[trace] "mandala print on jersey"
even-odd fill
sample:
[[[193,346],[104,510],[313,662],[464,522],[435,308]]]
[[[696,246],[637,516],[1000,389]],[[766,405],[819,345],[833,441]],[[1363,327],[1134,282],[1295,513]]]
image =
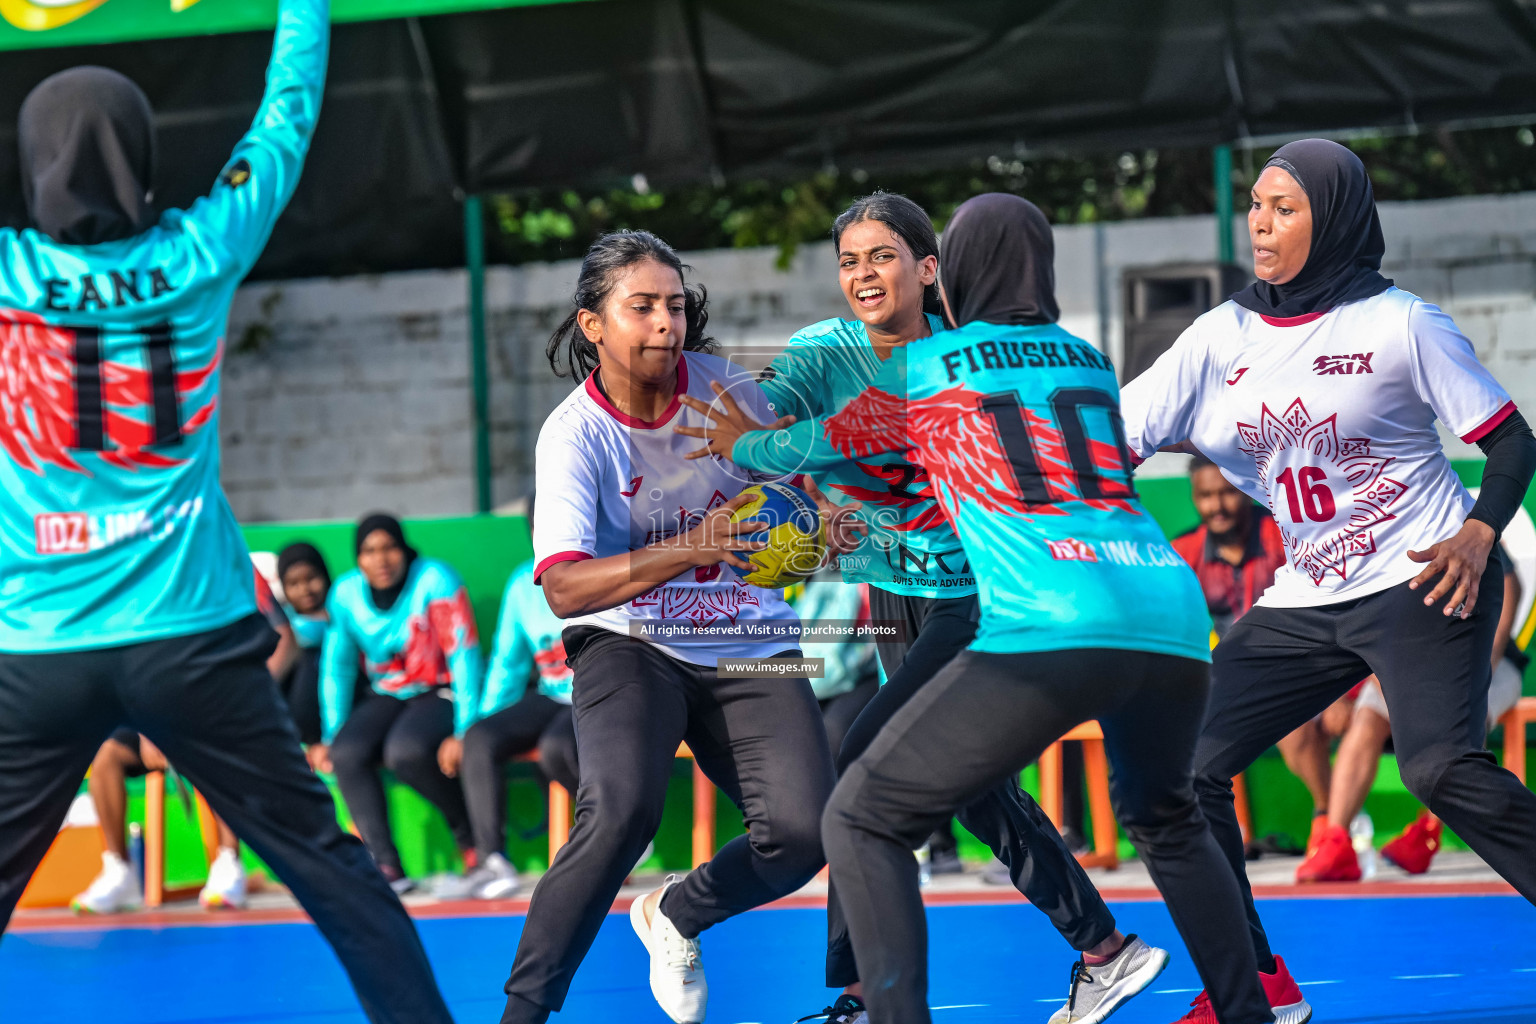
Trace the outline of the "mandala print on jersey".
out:
[[[1266,404],[1262,406],[1259,425],[1238,422],[1239,448],[1253,458],[1259,478],[1264,482],[1268,504],[1274,512],[1293,565],[1319,585],[1329,573],[1348,580],[1351,561],[1365,558],[1376,552],[1375,528],[1397,517],[1390,510],[1408,489],[1406,484],[1383,475],[1394,458],[1372,455],[1370,438],[1340,438],[1336,413],[1317,421],[1299,397],[1278,417]],[[1317,540],[1302,540],[1287,529],[1279,512],[1289,499],[1275,493],[1275,475],[1269,467],[1283,460],[1287,449],[1307,453],[1309,464],[1326,469],[1329,478],[1343,478],[1351,490],[1338,495],[1337,511],[1329,522],[1342,524]]]
[[[663,621],[690,621],[698,629],[718,623],[734,623],[744,606],[759,606],[760,602],[752,587],[737,578],[733,578],[729,588],[714,588],[661,585],[634,599],[630,606],[635,609],[658,608],[658,618]]]

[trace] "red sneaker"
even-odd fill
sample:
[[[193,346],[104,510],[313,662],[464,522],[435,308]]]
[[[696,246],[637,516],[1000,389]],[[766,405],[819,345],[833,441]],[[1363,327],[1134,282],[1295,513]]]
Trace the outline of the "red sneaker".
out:
[[[1202,991],[1190,1005],[1190,1010],[1173,1024],[1219,1024],[1207,992]]]
[[[1307,856],[1296,872],[1296,883],[1335,882],[1352,882],[1361,880],[1361,870],[1348,832],[1342,826],[1328,825],[1316,850]]]
[[[1312,1018],[1312,1009],[1305,999],[1281,957],[1277,955],[1273,958],[1277,967],[1273,975],[1260,972],[1259,976],[1277,1024],[1307,1024]],[[1358,868],[1355,877],[1359,877]]]
[[[1428,869],[1431,862],[1441,845],[1442,823],[1428,812],[1425,811],[1398,836],[1386,844],[1380,851],[1383,858],[1411,874],[1424,874]]]
[[[1312,1017],[1312,1009],[1303,996],[1281,957],[1275,956],[1276,970],[1274,974],[1259,973],[1259,977],[1277,1024],[1308,1024]],[[1208,994],[1202,991],[1192,1003],[1188,1012],[1174,1024],[1219,1024]]]
[[[1328,819],[1325,813],[1313,816],[1309,837],[1306,843],[1305,856],[1310,857],[1316,852],[1326,834],[1328,826]]]

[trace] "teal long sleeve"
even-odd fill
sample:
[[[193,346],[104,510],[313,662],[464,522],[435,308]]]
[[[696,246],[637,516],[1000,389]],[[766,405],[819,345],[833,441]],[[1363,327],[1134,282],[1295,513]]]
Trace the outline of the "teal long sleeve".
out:
[[[338,610],[333,604],[330,608],[331,627],[326,632],[322,647],[319,684],[319,695],[322,717],[322,741],[328,745],[333,741],[347,717],[356,680],[360,651],[345,625],[339,620]]]

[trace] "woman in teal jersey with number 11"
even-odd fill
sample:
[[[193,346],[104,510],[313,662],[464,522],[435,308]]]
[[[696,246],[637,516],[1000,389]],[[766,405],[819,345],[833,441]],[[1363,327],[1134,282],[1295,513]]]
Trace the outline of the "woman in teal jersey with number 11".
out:
[[[153,741],[292,892],[333,947],[374,1024],[449,1024],[451,1020],[412,922],[359,841],[340,830],[329,790],[306,766],[295,727],[265,665],[276,636],[256,610],[248,551],[219,483],[219,383],[231,302],[295,189],[321,107],[329,37],[328,0],[281,0],[265,92],[254,121],[207,195],[184,210],[153,209],[154,123],[148,97],[126,77],[101,67],[73,67],[38,84],[21,108],[18,136],[23,187],[32,227],[0,230],[0,379],[7,409],[0,419],[0,930],[52,842],[96,750],[114,729],[127,725]],[[223,987],[224,1003],[239,1008],[245,991],[271,982],[230,973]]]
[[[895,453],[850,460],[826,441],[822,423],[865,390],[890,362],[904,363],[907,345],[943,331],[936,294],[938,241],[927,213],[910,199],[888,192],[858,199],[834,225],[840,284],[854,317],[825,320],[797,332],[761,381],[778,415],[797,418],[788,428],[771,432],[742,414],[727,396],[709,408],[685,396],[683,401],[715,417],[711,429],[677,428],[708,443],[696,456],[717,452],[745,467],[772,474],[814,473],[833,501],[853,506],[870,528],[859,548],[839,559],[845,582],[870,584],[871,622],[896,627],[897,635],[876,645],[888,680],[850,727],[836,756],[839,773],[861,755],[888,720],[975,638],[979,616],[976,582],[959,539],[938,504],[928,474],[917,462]],[[959,810],[958,819],[1006,864],[1015,884],[1091,966],[1116,960],[1120,1002],[1149,985],[1167,964],[1167,953],[1120,933],[1110,912],[1044,812],[1011,776]],[[836,888],[828,894],[827,987],[845,989],[832,1006],[806,1019],[836,1024],[867,1024],[861,983]],[[1075,964],[1068,1004],[1052,1020],[1059,1023],[1089,1019]],[[1030,288],[1037,323],[1057,319],[1051,283]]]

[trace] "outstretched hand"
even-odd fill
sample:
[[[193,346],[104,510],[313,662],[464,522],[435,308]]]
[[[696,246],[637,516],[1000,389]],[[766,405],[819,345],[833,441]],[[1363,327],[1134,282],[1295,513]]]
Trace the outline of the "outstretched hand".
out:
[[[823,524],[823,533],[826,544],[826,558],[823,564],[831,564],[840,556],[856,549],[869,530],[868,525],[856,514],[864,507],[862,503],[856,502],[841,506],[833,503],[809,475],[802,475],[799,480],[800,486],[816,502]]]
[[[679,395],[680,402],[689,408],[708,417],[710,422],[703,427],[676,426],[675,433],[700,439],[705,442],[703,447],[689,453],[685,457],[692,460],[715,455],[729,460],[735,444],[743,434],[758,430],[777,430],[792,424],[796,421],[794,416],[785,416],[766,424],[758,422],[743,410],[718,382],[711,382],[718,399],[709,405],[691,395]]]
[[[1411,589],[1417,589],[1439,576],[1439,582],[1424,600],[1425,605],[1432,606],[1445,597],[1444,612],[1445,616],[1458,615],[1464,619],[1468,618],[1475,607],[1481,579],[1487,567],[1487,562],[1496,538],[1491,527],[1478,520],[1467,520],[1455,536],[1432,545],[1425,551],[1408,551],[1408,557],[1415,562],[1430,564],[1408,584]]]
[[[675,541],[688,553],[692,564],[703,567],[723,562],[743,572],[751,572],[755,567],[741,555],[767,548],[767,541],[751,539],[752,535],[769,528],[770,524],[764,520],[751,520],[738,523],[732,521],[732,516],[740,509],[755,499],[754,495],[743,493],[707,513],[693,528],[680,535]]]

